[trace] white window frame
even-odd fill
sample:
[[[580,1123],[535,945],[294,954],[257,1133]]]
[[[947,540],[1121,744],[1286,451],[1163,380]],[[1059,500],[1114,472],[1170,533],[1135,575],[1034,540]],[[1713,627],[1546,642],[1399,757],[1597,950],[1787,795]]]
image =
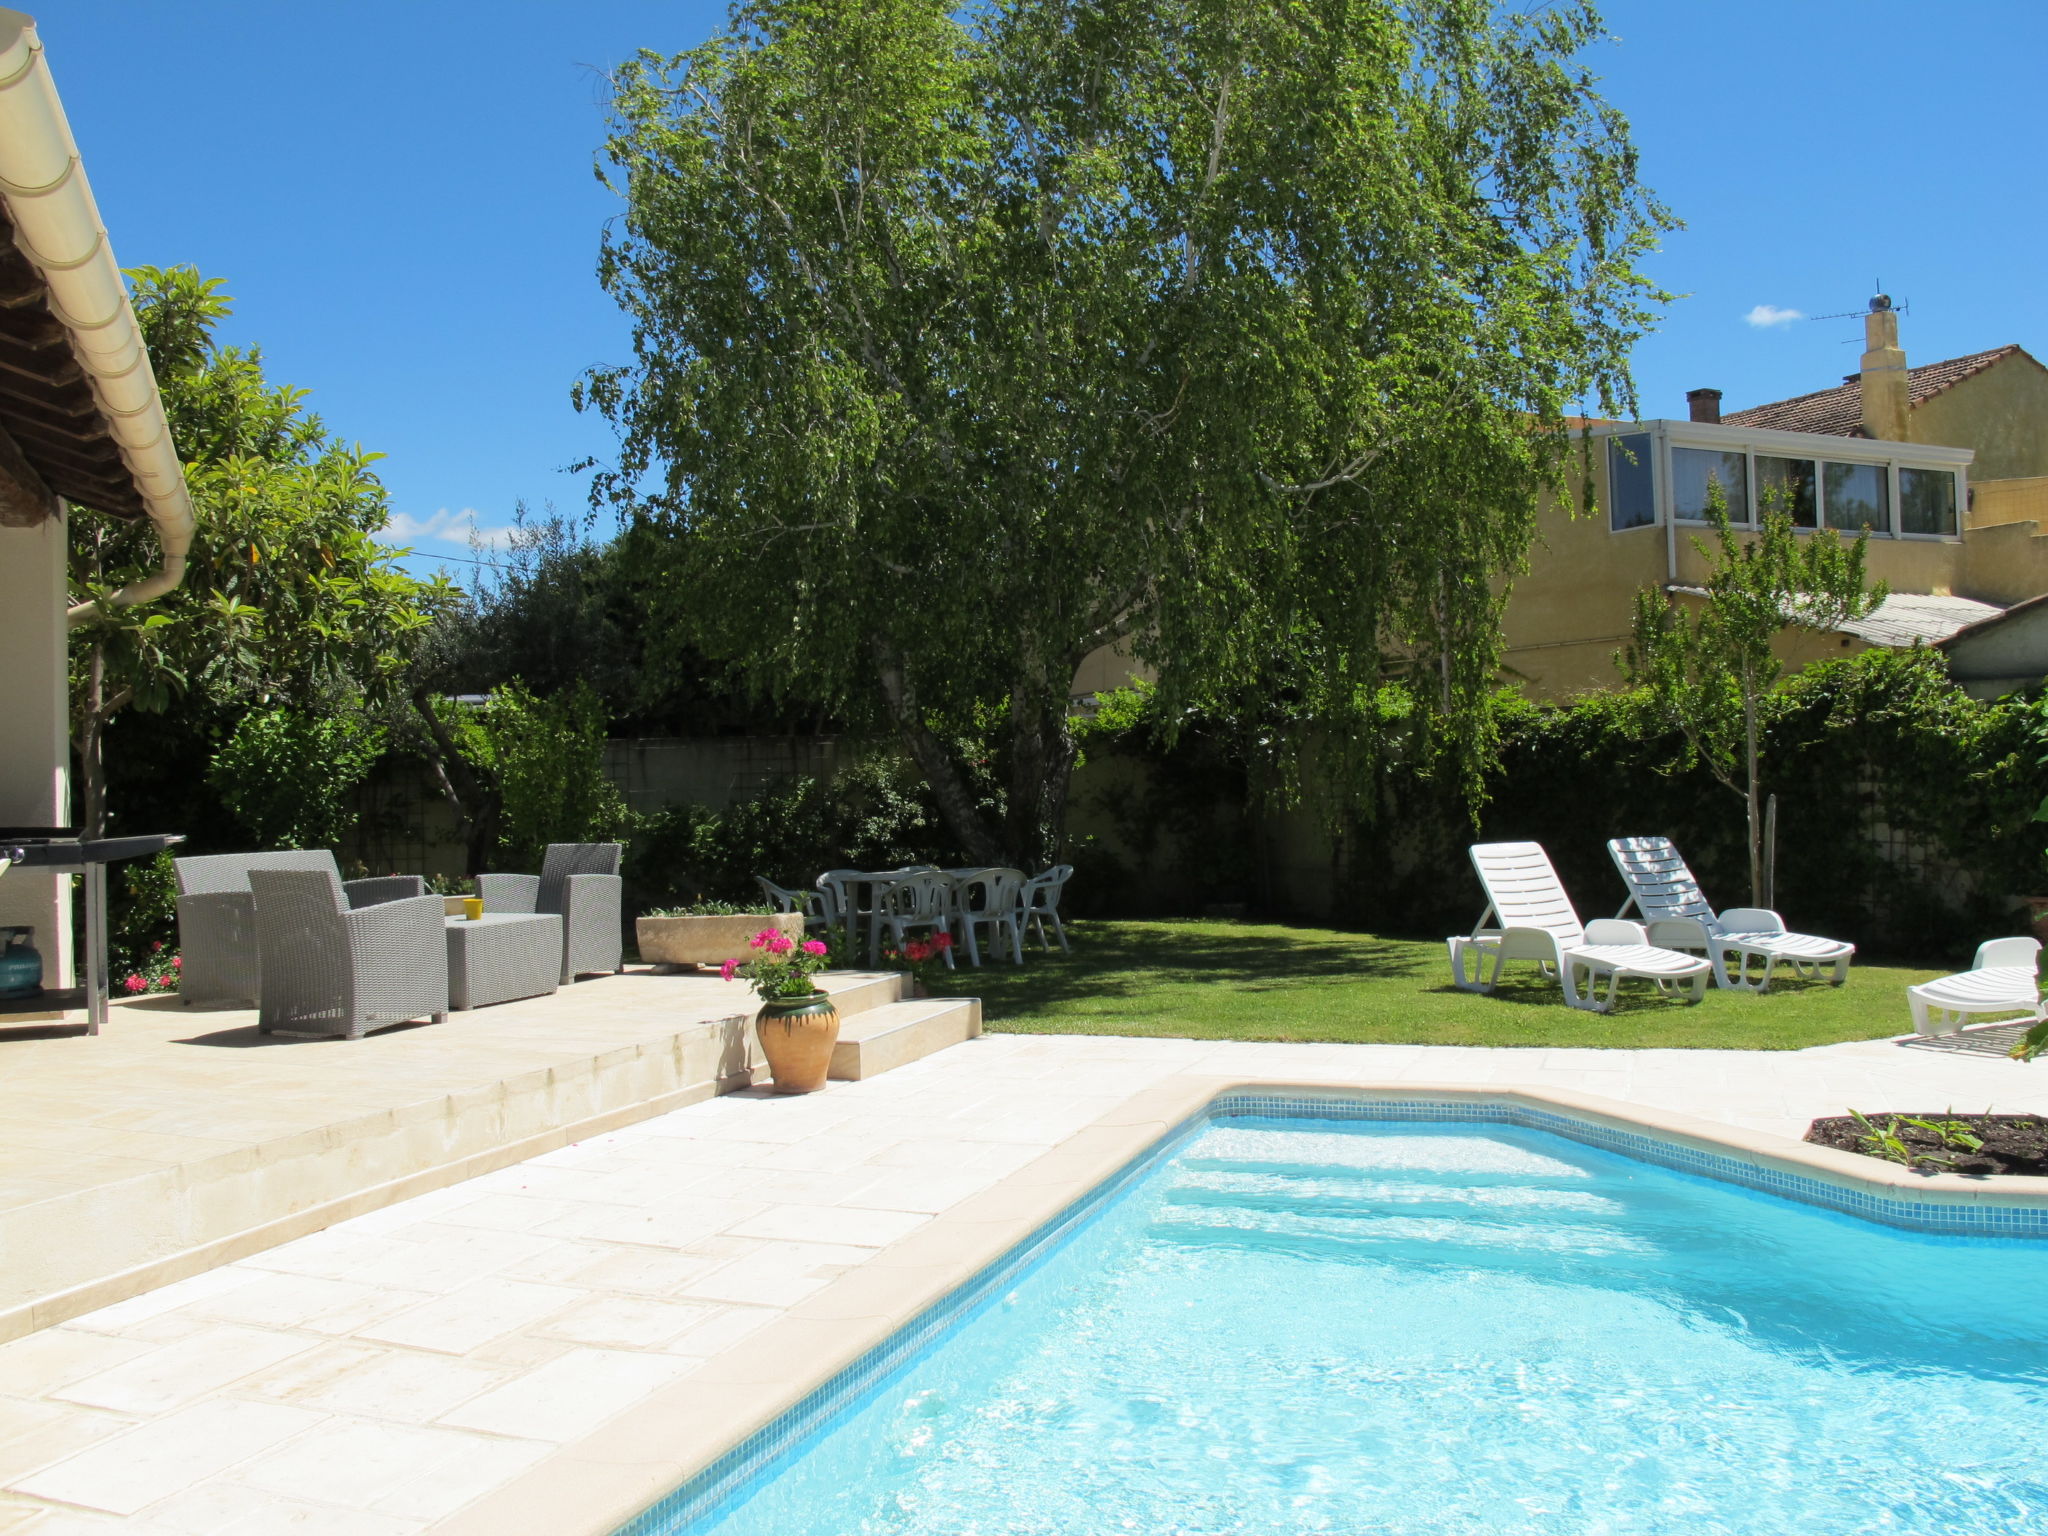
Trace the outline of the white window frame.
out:
[[[1730,518],[1735,527],[1755,529],[1758,492],[1755,460],[1758,455],[1816,460],[1816,516],[1818,527],[1826,527],[1825,476],[1819,465],[1827,461],[1881,466],[1885,471],[1890,528],[1871,531],[1871,538],[1921,543],[1961,543],[1968,504],[1968,472],[1975,451],[1934,445],[1912,445],[1826,434],[1786,432],[1698,422],[1658,419],[1640,422],[1603,424],[1588,431],[1595,438],[1650,434],[1655,522],[1628,529],[1607,528],[1610,535],[1627,535],[1644,527],[1705,528],[1704,521],[1676,519],[1673,503],[1673,448],[1683,447],[1745,454],[1748,504],[1741,519]],[[1957,529],[1951,534],[1921,534],[1900,532],[1902,513],[1899,470],[1904,467],[1952,472],[1955,479]],[[1803,536],[1819,529],[1797,528]]]

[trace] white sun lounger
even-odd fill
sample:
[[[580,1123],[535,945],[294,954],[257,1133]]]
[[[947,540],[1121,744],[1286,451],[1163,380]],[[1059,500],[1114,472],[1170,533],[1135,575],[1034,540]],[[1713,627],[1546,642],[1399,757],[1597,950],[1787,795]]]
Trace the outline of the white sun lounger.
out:
[[[1915,1030],[1922,1035],[1959,1032],[1971,1015],[2024,1012],[2031,1021],[2043,1018],[2037,967],[2041,943],[2029,937],[2010,937],[1983,942],[1977,952],[1971,969],[1906,988]]]
[[[1610,839],[1607,847],[1631,894],[1616,916],[1626,916],[1633,906],[1648,926],[1650,942],[1671,948],[1704,951],[1712,965],[1716,986],[1762,993],[1768,987],[1776,964],[1789,963],[1796,974],[1819,980],[1824,966],[1833,965],[1832,985],[1843,985],[1856,946],[1847,942],[1787,931],[1777,912],[1758,908],[1733,908],[1717,915],[1671,840],[1660,836]],[[1761,962],[1761,976],[1750,978],[1751,961]]]
[[[1650,945],[1640,923],[1603,918],[1583,927],[1542,846],[1532,842],[1472,845],[1470,854],[1489,903],[1471,934],[1447,939],[1455,986],[1468,991],[1492,992],[1508,960],[1533,960],[1558,981],[1568,1006],[1600,1012],[1611,1010],[1620,981],[1630,978],[1650,980],[1669,996],[1680,982],[1688,985],[1690,1003],[1702,1000],[1710,965],[1705,960]],[[1479,960],[1492,957],[1491,975],[1483,982],[1467,970],[1467,957]],[[1603,975],[1609,979],[1605,1001],[1598,998],[1597,981]],[[1586,973],[1583,992],[1578,973]]]

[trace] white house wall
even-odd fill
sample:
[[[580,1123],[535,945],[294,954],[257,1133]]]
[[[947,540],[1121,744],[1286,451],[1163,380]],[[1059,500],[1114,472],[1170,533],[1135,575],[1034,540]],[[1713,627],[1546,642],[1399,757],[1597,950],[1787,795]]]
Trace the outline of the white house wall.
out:
[[[66,530],[62,522],[52,517],[32,528],[0,527],[0,826],[51,826],[67,824],[70,811],[65,583]],[[0,925],[30,924],[36,928],[36,946],[44,954],[46,985],[70,985],[69,877],[12,869],[0,878]]]

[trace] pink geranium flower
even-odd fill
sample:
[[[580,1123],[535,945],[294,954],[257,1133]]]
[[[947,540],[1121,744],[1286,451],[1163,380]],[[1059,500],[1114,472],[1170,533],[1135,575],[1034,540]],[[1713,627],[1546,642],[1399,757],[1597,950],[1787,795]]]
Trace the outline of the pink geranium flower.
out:
[[[132,994],[145,991],[148,984],[140,974],[131,973],[122,981],[122,986],[125,991]]]
[[[733,979],[741,964],[738,959],[728,959],[721,965],[721,979],[727,981]]]
[[[802,946],[804,952],[811,955],[823,955],[827,953],[828,946],[824,942],[816,940],[806,940]]]
[[[174,955],[171,959],[170,964],[174,970],[182,971],[182,955]]]

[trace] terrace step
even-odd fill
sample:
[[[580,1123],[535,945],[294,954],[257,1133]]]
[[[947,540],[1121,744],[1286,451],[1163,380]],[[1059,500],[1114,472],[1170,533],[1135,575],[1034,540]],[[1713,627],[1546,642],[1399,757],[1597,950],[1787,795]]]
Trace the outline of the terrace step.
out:
[[[842,1018],[840,1036],[835,1046],[829,1074],[830,1078],[857,1080],[877,1075],[978,1036],[981,1032],[980,999],[935,998],[891,1003]]]
[[[842,1020],[897,1003],[902,999],[906,976],[899,972],[848,972],[823,972],[816,977],[816,984],[830,995]]]

